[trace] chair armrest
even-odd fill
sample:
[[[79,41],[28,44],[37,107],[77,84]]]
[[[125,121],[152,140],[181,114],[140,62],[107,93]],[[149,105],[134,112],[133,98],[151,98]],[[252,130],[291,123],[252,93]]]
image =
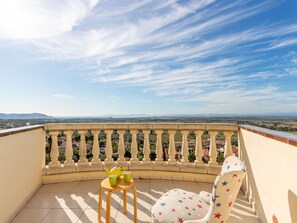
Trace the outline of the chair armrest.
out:
[[[199,197],[208,204],[210,204],[211,198],[211,196],[212,194],[205,191],[201,191],[199,194]]]

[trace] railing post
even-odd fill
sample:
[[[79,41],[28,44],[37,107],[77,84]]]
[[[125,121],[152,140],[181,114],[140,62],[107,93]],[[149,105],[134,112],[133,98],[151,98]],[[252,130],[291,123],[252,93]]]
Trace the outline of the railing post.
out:
[[[196,163],[194,164],[200,166],[204,164],[202,160],[203,153],[202,146],[202,139],[203,131],[201,130],[197,130],[195,131],[194,131],[196,135],[196,141],[195,150],[195,154],[196,158],[194,163]]]
[[[155,130],[156,135],[157,133],[156,149],[156,157],[155,162],[158,163],[162,163],[163,161],[162,154],[163,156],[162,140],[162,138],[163,130]]]
[[[143,154],[144,153],[143,163],[149,163],[151,160],[149,156],[150,154],[150,145],[149,138],[150,130],[143,130],[144,138]]]
[[[64,166],[67,167],[72,166],[74,165],[73,154],[72,139],[73,131],[66,131],[64,132],[67,138],[66,144],[66,148],[65,153],[66,159],[64,163]]]
[[[80,135],[80,141],[79,152],[80,158],[78,162],[78,165],[84,165],[88,164],[88,160],[86,158],[86,145],[85,138],[86,132],[84,131],[78,131],[78,132]]]
[[[209,152],[210,160],[208,164],[210,165],[208,166],[218,166],[218,164],[216,160],[217,159],[217,155],[216,138],[217,132],[215,131],[209,131],[210,139],[210,145]]]
[[[182,155],[181,164],[185,165],[189,164],[189,160],[188,158],[189,154],[188,143],[188,135],[189,131],[188,130],[184,130],[182,131],[181,132],[183,137],[182,146]]]
[[[176,152],[175,144],[174,140],[174,136],[176,132],[175,130],[170,130],[168,131],[169,135],[169,154],[168,163],[171,164],[175,164],[176,162],[175,158]]]
[[[93,133],[94,137],[93,142],[93,146],[92,150],[93,158],[91,162],[92,165],[97,165],[101,163],[101,159],[99,157],[100,153],[99,146],[99,132],[101,131],[97,130],[94,130]]]
[[[238,159],[239,157],[242,161],[243,160],[243,156],[242,151],[243,153],[242,149],[243,147],[241,143],[242,143],[241,141],[241,137],[240,137],[242,134],[242,129],[240,126],[238,129],[237,138],[238,142],[238,146],[237,150],[238,149],[237,153]]]
[[[124,130],[119,130],[117,131],[119,135],[119,141],[118,150],[119,158],[117,160],[118,162],[122,162],[125,161],[124,154],[125,154],[124,139],[124,135],[126,131]]]
[[[104,130],[106,134],[106,148],[105,150],[106,158],[104,162],[105,162],[105,164],[113,163],[114,162],[112,156],[113,150],[112,145],[112,141],[111,136],[113,132],[113,130]]]
[[[138,130],[130,130],[131,135],[132,139],[131,146],[131,156],[130,163],[138,163],[138,159],[137,157],[138,153],[137,142],[137,136]]]
[[[41,137],[45,140],[43,140],[43,144],[42,148],[47,148],[46,147],[46,139],[45,141],[46,137],[46,130],[44,130],[43,133],[43,137]],[[46,163],[46,159],[44,159],[42,159],[42,167],[44,167],[45,167]],[[42,154],[42,158],[43,156],[45,158],[46,156],[46,150],[44,149]],[[42,169],[45,170],[44,168]]]
[[[58,161],[59,153],[58,142],[58,138],[59,132],[55,131],[51,132],[50,133],[52,139],[51,152],[50,151],[51,162],[49,163],[49,167],[58,167],[60,166],[60,162]]]
[[[224,134],[226,138],[224,152],[224,158],[226,158],[232,155],[233,155],[232,149],[231,138],[234,133],[232,132],[224,132]]]

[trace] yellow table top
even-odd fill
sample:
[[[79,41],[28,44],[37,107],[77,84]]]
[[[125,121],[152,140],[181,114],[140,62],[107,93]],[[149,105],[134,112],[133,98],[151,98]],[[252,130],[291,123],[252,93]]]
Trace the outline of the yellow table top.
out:
[[[122,190],[126,190],[132,187],[133,187],[134,183],[132,179],[130,182],[127,183],[123,181],[125,180],[121,177],[117,182],[117,184],[116,185],[112,187],[109,182],[109,178],[105,178],[101,183],[101,187],[107,190],[112,191]]]

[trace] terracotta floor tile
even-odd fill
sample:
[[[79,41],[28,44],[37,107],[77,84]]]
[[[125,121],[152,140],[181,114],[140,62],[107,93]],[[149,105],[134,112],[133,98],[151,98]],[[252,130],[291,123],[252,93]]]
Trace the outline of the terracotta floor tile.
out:
[[[38,192],[34,195],[12,222],[15,223],[27,223],[41,222],[45,223],[74,222],[85,223],[97,222],[98,214],[98,188],[101,181],[94,180],[82,181],[57,184],[50,184],[42,186]],[[213,184],[195,182],[172,180],[135,180],[135,184],[137,188],[137,203],[138,223],[151,222],[151,210],[157,199],[161,197],[166,192],[174,188],[179,188],[197,193],[202,190],[211,192]],[[127,190],[127,214],[123,214],[123,205],[122,192],[116,192],[112,194],[111,211],[111,222],[116,223],[126,223],[133,222],[133,215],[134,211],[132,190]],[[229,219],[227,223],[258,223],[259,221],[241,191],[238,195]],[[102,222],[105,222],[106,197],[107,193],[106,190],[103,194],[103,199]]]

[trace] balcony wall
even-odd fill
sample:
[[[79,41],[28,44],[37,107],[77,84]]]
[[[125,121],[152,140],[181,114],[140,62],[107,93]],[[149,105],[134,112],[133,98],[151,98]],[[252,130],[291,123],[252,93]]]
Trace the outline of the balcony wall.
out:
[[[240,149],[240,154],[247,167],[247,177],[246,186],[247,194],[251,202],[253,202],[255,209],[258,213],[261,221],[272,223],[273,215],[277,218],[279,222],[287,223],[291,222],[293,223],[297,222],[297,139],[296,135],[278,132],[252,126],[242,126],[239,133]]]
[[[1,178],[0,189],[1,204],[0,213],[0,222],[9,222],[27,202],[41,185],[42,183],[42,169],[44,165],[44,133],[43,126],[35,126],[33,127],[27,127],[0,131],[0,180]]]

